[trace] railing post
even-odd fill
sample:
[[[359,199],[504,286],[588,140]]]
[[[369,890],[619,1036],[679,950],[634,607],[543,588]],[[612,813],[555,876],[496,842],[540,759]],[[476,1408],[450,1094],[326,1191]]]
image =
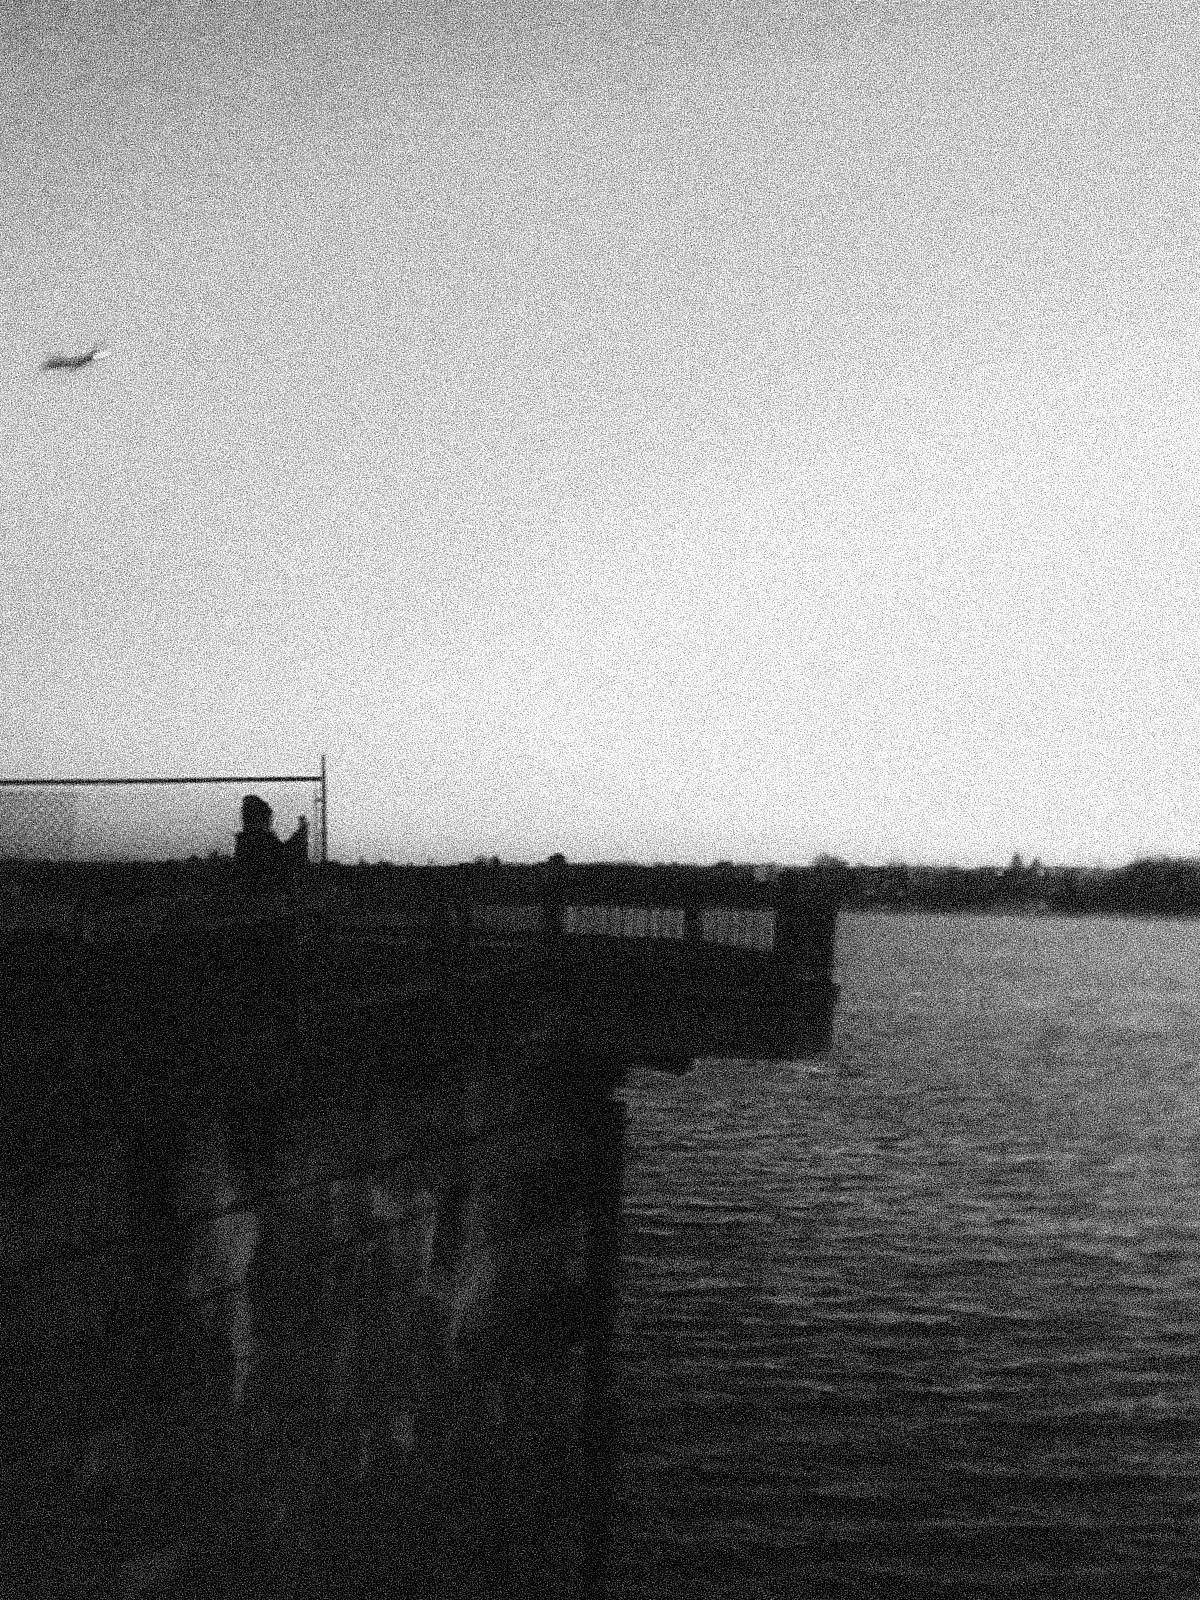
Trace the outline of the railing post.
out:
[[[779,872],[775,888],[774,929],[774,954],[777,958],[789,961],[795,960],[800,952],[800,932],[798,911],[800,906],[799,875],[794,869],[786,869]]]
[[[780,873],[777,885],[775,915],[775,954],[790,964],[814,973],[827,973],[833,960],[837,918],[841,891],[836,875],[823,872],[806,872],[790,869]]]
[[[565,892],[566,860],[563,855],[556,853],[549,858],[542,869],[541,896],[545,935],[548,946],[554,954],[558,954],[561,948],[563,929],[563,915]]]
[[[470,863],[465,863],[458,868],[455,874],[457,880],[454,898],[454,911],[457,927],[457,941],[460,952],[465,955],[469,951],[473,936],[473,892],[475,873]]]

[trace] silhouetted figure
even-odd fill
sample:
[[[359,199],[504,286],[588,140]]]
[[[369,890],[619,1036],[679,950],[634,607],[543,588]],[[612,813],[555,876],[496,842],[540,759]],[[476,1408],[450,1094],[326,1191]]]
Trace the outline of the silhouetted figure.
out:
[[[242,828],[235,839],[235,863],[253,888],[290,884],[308,862],[308,831],[306,818],[300,817],[296,831],[285,841],[281,841],[272,829],[273,809],[257,795],[246,795],[242,802]]]
[[[303,869],[308,864],[308,824],[305,816],[299,816],[297,823],[297,827],[293,834],[283,843],[283,849],[291,864],[291,870],[295,872]]]

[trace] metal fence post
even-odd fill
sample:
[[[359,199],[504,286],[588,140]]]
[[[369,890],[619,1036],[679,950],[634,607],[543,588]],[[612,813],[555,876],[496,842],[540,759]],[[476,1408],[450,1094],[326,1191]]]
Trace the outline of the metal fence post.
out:
[[[327,809],[327,792],[326,759],[323,751],[320,757],[321,826],[320,847],[320,859],[322,866],[328,862]]]

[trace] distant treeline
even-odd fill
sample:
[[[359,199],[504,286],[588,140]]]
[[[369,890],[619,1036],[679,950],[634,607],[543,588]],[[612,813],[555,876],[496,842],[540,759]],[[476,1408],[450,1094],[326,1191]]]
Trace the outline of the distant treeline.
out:
[[[836,901],[848,909],[955,911],[1017,911],[1022,913],[1200,915],[1200,859],[1146,858],[1118,868],[1046,866],[1014,855],[1006,867],[919,866],[897,863],[880,866],[854,865],[826,854],[790,875],[793,892],[806,900]],[[468,866],[330,863],[323,871],[347,886],[381,892],[415,885],[423,890],[469,890],[485,900],[514,895],[518,900],[538,898],[547,870],[559,869],[563,894],[582,894],[588,902],[608,899],[629,904],[704,901],[752,904],[773,900],[778,888],[779,869],[722,861],[710,866],[674,863],[647,868],[631,863],[567,863],[560,857],[541,863],[504,863],[497,857],[480,857]],[[206,859],[154,862],[0,861],[0,890],[20,884],[77,899],[83,891],[119,898],[232,885],[237,872],[232,858],[215,854]]]
[[[854,866],[824,857],[823,864],[839,876],[845,907],[950,911],[990,911],[1013,910],[1066,914],[1087,913],[1140,913],[1173,916],[1200,915],[1200,860],[1161,857],[1138,860],[1119,868],[1045,866],[1036,859],[1026,864],[1017,854],[1006,867],[957,868],[903,865]]]

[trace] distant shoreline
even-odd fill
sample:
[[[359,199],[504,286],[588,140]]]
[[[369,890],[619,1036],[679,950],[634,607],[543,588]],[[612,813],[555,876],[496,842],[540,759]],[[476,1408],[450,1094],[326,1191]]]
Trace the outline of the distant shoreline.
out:
[[[950,906],[915,904],[856,903],[849,900],[842,902],[841,910],[866,916],[889,915],[899,916],[1002,917],[1031,921],[1049,920],[1057,918],[1076,920],[1088,918],[1131,918],[1186,921],[1200,920],[1200,910],[1162,909],[1151,907],[1075,907],[1051,906],[1036,910],[1018,905]]]
[[[987,914],[1026,917],[1095,915],[1185,918],[1200,916],[1200,860],[1161,857],[1137,860],[1118,868],[1044,866],[1037,859],[1027,864],[1016,854],[1006,867],[929,867],[894,863],[879,867],[848,864],[835,858],[824,858],[825,868],[835,882],[843,908],[868,911]]]

